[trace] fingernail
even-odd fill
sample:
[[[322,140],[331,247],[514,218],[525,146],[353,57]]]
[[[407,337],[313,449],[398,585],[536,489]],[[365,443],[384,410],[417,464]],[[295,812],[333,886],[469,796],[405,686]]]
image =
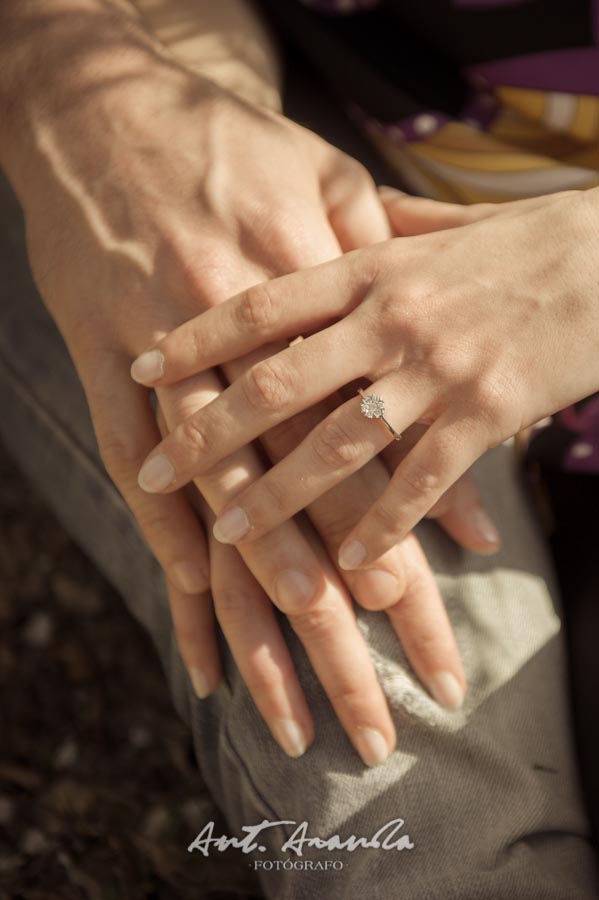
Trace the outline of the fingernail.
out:
[[[339,564],[342,569],[347,570],[354,569],[362,563],[366,556],[366,549],[362,543],[357,540],[353,540],[341,548],[339,554]]]
[[[202,593],[208,589],[209,585],[209,580],[204,570],[196,563],[189,561],[182,561],[174,564],[172,568],[172,577],[179,589],[185,593],[193,594]]]
[[[275,580],[275,595],[282,611],[288,613],[292,613],[298,608],[305,606],[313,598],[315,591],[315,586],[310,578],[304,573],[300,571],[290,570],[284,570],[278,574]]]
[[[151,350],[143,353],[132,363],[130,373],[133,380],[141,384],[151,384],[158,380],[162,377],[164,370],[164,364],[165,360],[162,352],[158,350]]]
[[[493,544],[499,544],[501,540],[500,534],[491,519],[482,508],[478,507],[467,514],[471,527],[478,532],[485,542]]]
[[[357,577],[359,584],[360,602],[376,608],[384,608],[392,601],[398,599],[399,585],[395,576],[387,570],[375,569],[360,570]]]
[[[171,485],[175,479],[175,470],[169,459],[164,454],[159,454],[147,460],[143,465],[138,476],[138,483],[141,488],[147,492],[153,493],[162,491]]]
[[[377,766],[385,762],[389,755],[389,749],[383,736],[378,730],[368,727],[366,727],[355,733],[354,740],[357,751],[365,764],[371,767]]]
[[[240,507],[233,507],[216,519],[213,528],[214,537],[218,540],[225,543],[233,543],[242,538],[250,529],[250,522],[245,510]]]
[[[432,695],[439,705],[450,711],[457,711],[463,704],[465,692],[453,674],[445,671],[441,671],[434,674],[429,681],[429,688]]]
[[[203,672],[197,668],[190,668],[189,673],[190,679],[196,696],[200,699],[205,699],[210,693],[208,682]]]
[[[307,749],[307,743],[301,728],[295,720],[287,718],[283,718],[271,722],[271,728],[277,741],[287,755],[293,758],[301,757]]]

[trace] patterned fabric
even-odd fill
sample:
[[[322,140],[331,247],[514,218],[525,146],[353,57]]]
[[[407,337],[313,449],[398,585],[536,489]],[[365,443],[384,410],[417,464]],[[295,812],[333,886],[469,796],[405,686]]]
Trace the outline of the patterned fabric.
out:
[[[419,5],[410,0],[383,3],[378,0],[303,0],[303,5],[328,16],[358,14],[364,24],[364,11],[377,9],[369,14],[402,33],[397,52],[412,38],[425,54],[442,53],[456,82],[461,82],[461,98],[452,104],[441,90],[438,96],[439,105],[427,104],[419,97],[418,84],[409,105],[398,91],[395,111],[390,107],[386,116],[376,115],[368,102],[352,103],[352,110],[384,156],[401,175],[403,182],[416,192],[440,199],[465,203],[508,200],[568,189],[582,189],[599,185],[599,3],[574,0],[427,0]],[[402,93],[410,90],[410,76],[396,82]],[[435,79],[435,66],[419,74],[419,78]],[[370,57],[352,38],[352,51]],[[349,32],[337,28],[339,39],[347,41]],[[489,29],[495,29],[493,40],[489,39]],[[364,35],[371,36],[371,24]]]

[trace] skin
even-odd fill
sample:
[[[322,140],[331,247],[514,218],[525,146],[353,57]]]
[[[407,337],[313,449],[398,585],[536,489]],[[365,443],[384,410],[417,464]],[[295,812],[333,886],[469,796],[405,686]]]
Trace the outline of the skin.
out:
[[[384,397],[387,418],[400,433],[415,422],[425,423],[422,435],[398,466],[387,488],[345,538],[339,552],[339,566],[351,571],[367,565],[403,538],[480,454],[541,419],[599,389],[599,306],[596,300],[599,191],[565,193],[497,206],[485,205],[467,210],[386,192],[387,208],[401,237],[353,253],[325,265],[255,287],[171,333],[153,351],[162,354],[162,384],[298,331],[313,332],[306,340],[258,364],[224,392],[218,400],[179,427],[151,454],[169,458],[174,478],[165,490],[172,491],[240,445],[346,383],[361,379],[372,383],[367,392]],[[360,416],[360,397],[354,395],[323,420],[292,453],[221,511],[213,530],[218,539],[245,547],[367,463],[393,439],[383,425]]]
[[[440,703],[455,709],[467,687],[458,651],[434,578],[414,536],[387,550],[369,571],[344,573],[334,562],[343,539],[384,490],[402,455],[375,459],[328,495],[309,504],[306,519],[282,522],[261,539],[238,549],[204,536],[200,518],[211,528],[214,517],[265,473],[264,461],[247,442],[194,480],[191,490],[167,496],[149,495],[136,482],[140,464],[155,443],[221,394],[225,386],[284,345],[261,348],[222,367],[156,390],[161,415],[156,423],[146,389],[130,381],[129,364],[142,351],[194,315],[259,282],[338,257],[342,251],[388,238],[388,222],[369,176],[357,163],[278,113],[277,71],[265,50],[267,35],[242,4],[196,4],[199,43],[160,40],[160,24],[191,13],[188,2],[168,7],[166,19],[157,3],[140,5],[152,31],[130,3],[89,0],[6,1],[0,11],[3,67],[0,71],[0,98],[7,136],[1,145],[2,163],[24,209],[31,265],[40,293],[63,335],[86,392],[102,457],[164,570],[179,647],[198,696],[205,697],[219,685],[221,671],[215,632],[216,616],[256,704],[276,740],[290,756],[300,755],[314,738],[314,725],[275,614],[276,607],[289,617],[353,745],[367,765],[383,762],[397,740],[391,717],[354,614],[352,596],[367,608],[384,609],[403,643],[416,672]],[[474,485],[467,479],[434,510],[449,532],[468,547],[487,553],[500,541],[484,514]],[[262,435],[262,453],[274,462],[284,459],[340,400],[332,397]],[[213,35],[229,34],[219,15],[234,23],[242,5],[257,51],[233,60]]]

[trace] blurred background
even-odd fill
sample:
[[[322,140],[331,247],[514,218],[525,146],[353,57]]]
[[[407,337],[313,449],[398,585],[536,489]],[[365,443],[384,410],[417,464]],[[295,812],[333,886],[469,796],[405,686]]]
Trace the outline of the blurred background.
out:
[[[0,444],[0,900],[147,900],[241,898],[248,863],[227,850],[226,871],[216,858],[187,853],[187,846],[214,814],[211,801],[194,763],[190,735],[175,713],[155,650],[140,626],[130,616],[121,600],[69,537],[25,481]]]

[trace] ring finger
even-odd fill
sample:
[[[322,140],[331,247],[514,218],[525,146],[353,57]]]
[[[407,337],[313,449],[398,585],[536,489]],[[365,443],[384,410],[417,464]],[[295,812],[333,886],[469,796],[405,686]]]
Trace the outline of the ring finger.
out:
[[[215,524],[214,533],[218,540],[229,543],[255,540],[288,519],[366,464],[395,438],[384,423],[366,418],[361,414],[362,399],[356,396],[337,408],[309,433],[299,446],[235,499],[235,503],[222,510]],[[397,433],[408,427],[421,416],[430,401],[406,375],[394,375],[378,383],[383,396],[399,397],[385,413]],[[367,394],[375,395],[374,387]]]
[[[170,433],[146,459],[139,473],[139,486],[151,493],[174,491],[189,482],[192,478],[208,472],[219,462],[281,422],[319,402],[349,381],[366,374],[374,361],[375,349],[370,354],[365,347],[358,360],[346,335],[346,329],[353,329],[348,319],[307,339],[255,364],[212,402],[188,417]]]

